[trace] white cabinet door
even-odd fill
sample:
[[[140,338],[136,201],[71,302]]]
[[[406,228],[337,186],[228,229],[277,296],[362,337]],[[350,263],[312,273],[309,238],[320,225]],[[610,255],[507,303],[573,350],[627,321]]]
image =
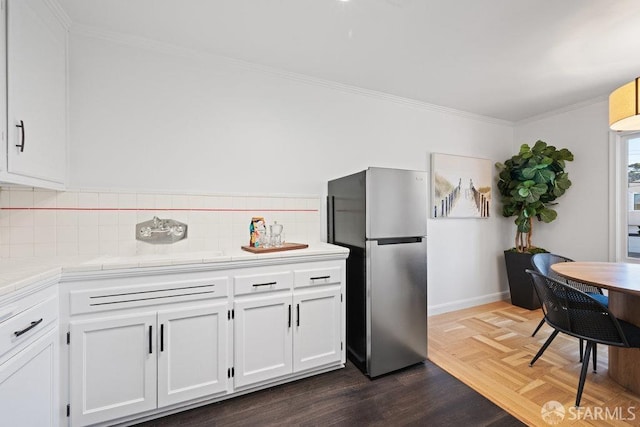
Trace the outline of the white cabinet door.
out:
[[[135,315],[114,316],[88,321],[71,321],[70,326],[71,337],[70,348],[70,387],[71,425],[76,426],[86,425],[110,420],[156,408],[156,375],[157,361],[155,336],[156,312]]]
[[[226,391],[227,383],[227,370],[230,366],[227,362],[227,334],[229,321],[227,317],[228,304],[226,302],[185,309],[158,311],[158,407],[160,407]]]
[[[292,373],[292,300],[290,295],[273,295],[247,298],[234,302],[235,317],[234,328],[234,384],[236,388]]]
[[[66,30],[57,19],[43,0],[7,0],[7,59],[8,135],[7,144],[8,170],[11,174],[48,181],[62,185],[66,177],[66,103],[66,51],[67,41]],[[22,148],[15,147],[25,142]]]
[[[56,379],[57,367],[57,329],[56,327],[0,366],[0,424],[8,426],[31,426],[35,427],[54,426],[58,425],[58,414],[59,408],[57,396],[58,392],[58,387]]]
[[[316,367],[340,361],[341,357],[341,314],[340,287],[334,287],[329,289],[302,291],[296,291],[293,298],[295,309],[294,333],[293,342],[294,372]]]

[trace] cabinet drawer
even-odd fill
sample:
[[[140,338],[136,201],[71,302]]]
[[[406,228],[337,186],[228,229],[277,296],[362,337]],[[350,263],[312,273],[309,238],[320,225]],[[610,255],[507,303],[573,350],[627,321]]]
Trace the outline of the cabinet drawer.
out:
[[[234,295],[253,294],[281,290],[286,290],[291,289],[293,281],[291,271],[287,271],[285,272],[265,273],[261,274],[234,276]]]
[[[135,307],[141,307],[160,304],[225,297],[228,295],[228,276],[222,276],[208,279],[186,280],[170,282],[142,284],[131,286],[118,286],[84,290],[75,290],[70,292],[70,315]]]
[[[342,269],[339,267],[327,267],[325,268],[320,268],[297,270],[294,271],[294,285],[296,288],[341,283]]]
[[[58,300],[55,295],[35,305],[30,307],[14,316],[9,318],[0,324],[0,358],[9,351],[28,340],[49,325],[57,320],[58,314]]]

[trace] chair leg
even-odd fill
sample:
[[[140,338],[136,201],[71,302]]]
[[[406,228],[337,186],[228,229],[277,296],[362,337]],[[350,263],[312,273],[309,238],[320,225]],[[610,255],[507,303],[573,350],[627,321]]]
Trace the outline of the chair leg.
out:
[[[579,362],[582,362],[583,360],[583,354],[584,340],[580,338],[579,341],[579,353],[580,359],[579,357]]]
[[[593,344],[591,341],[587,341],[585,351],[585,353],[580,376],[577,393],[575,407],[579,407],[586,377],[586,373],[588,368],[589,363],[589,359],[590,354]]]
[[[531,336],[534,337],[536,334],[544,324],[545,322],[544,316],[543,318],[538,325]]]
[[[538,352],[531,361],[529,366],[533,366],[533,365],[538,358],[543,354],[546,349],[557,335],[558,335],[559,331],[560,330],[554,330],[554,331],[545,342]]]
[[[593,343],[593,373],[597,373],[597,343]]]

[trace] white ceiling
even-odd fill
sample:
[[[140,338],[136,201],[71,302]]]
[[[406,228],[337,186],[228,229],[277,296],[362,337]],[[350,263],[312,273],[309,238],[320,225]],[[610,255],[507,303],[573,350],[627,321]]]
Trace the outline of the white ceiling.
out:
[[[509,121],[517,121],[560,108],[607,95],[618,86],[640,75],[640,0],[349,0],[191,0],[58,0],[74,23],[151,39],[319,78]]]

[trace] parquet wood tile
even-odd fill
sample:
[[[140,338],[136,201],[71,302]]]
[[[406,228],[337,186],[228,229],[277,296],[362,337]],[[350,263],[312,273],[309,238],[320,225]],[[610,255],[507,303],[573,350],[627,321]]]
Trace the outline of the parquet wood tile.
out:
[[[511,305],[507,302],[497,302],[463,310],[429,317],[429,359],[528,425],[535,426],[552,425],[541,416],[543,405],[550,401],[560,402],[565,410],[564,417],[558,425],[565,426],[640,426],[640,397],[619,385],[608,376],[608,346],[598,345],[597,364],[597,373],[593,373],[590,365],[580,408],[573,408],[580,371],[578,340],[563,334],[558,335],[544,354],[532,368],[528,364],[553,330],[545,324],[534,338],[530,336],[542,317],[540,309],[531,311]]]

